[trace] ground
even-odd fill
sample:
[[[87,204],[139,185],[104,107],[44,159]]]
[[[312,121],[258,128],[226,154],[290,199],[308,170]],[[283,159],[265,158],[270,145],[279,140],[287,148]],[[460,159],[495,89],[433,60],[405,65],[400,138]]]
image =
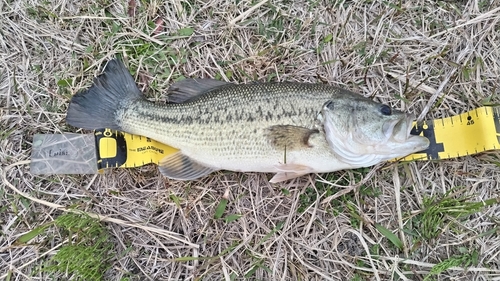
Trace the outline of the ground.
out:
[[[132,169],[112,169],[97,175],[32,175],[29,165],[34,134],[89,133],[65,124],[65,114],[72,95],[89,86],[107,60],[119,56],[130,69],[140,88],[149,99],[164,103],[169,85],[185,77],[207,77],[238,83],[258,81],[289,81],[323,83],[343,87],[428,120],[456,115],[482,106],[499,104],[500,82],[500,3],[494,0],[454,1],[417,0],[413,1],[233,1],[217,0],[169,1],[121,0],[75,1],[9,0],[0,2],[0,154],[2,173],[0,196],[0,280],[80,280],[97,265],[97,274],[88,280],[500,280],[499,204],[499,152],[489,151],[456,158],[428,161],[391,162],[364,169],[309,176],[279,184],[269,184],[270,174],[218,172],[197,181],[183,182],[162,178],[154,164]],[[477,137],[460,135],[456,139]]]

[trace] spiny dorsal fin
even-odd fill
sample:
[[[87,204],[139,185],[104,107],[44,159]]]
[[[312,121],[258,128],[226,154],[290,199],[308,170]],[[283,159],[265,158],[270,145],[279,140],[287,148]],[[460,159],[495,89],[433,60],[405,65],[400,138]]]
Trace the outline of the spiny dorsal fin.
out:
[[[178,180],[193,180],[204,176],[216,171],[215,169],[201,165],[192,159],[186,156],[179,151],[162,159],[159,164],[159,169],[162,174],[167,177]]]
[[[309,139],[311,135],[318,133],[320,132],[315,129],[310,129],[303,127],[291,125],[276,125],[268,128],[267,131],[267,136],[272,145],[279,149],[283,150],[290,151],[302,148],[308,148],[312,146],[309,143]]]
[[[230,85],[231,83],[213,79],[199,79],[187,78],[189,79],[182,80],[171,85],[168,90],[168,101],[172,103],[182,103],[187,101],[193,98],[198,97],[208,92],[226,85]]]

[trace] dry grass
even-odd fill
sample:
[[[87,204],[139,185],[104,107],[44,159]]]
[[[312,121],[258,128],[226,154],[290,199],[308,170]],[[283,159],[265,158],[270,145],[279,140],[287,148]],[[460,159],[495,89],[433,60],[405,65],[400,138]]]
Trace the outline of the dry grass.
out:
[[[41,264],[64,245],[61,235],[54,231],[41,234],[26,244],[14,243],[20,235],[55,219],[70,205],[101,218],[111,234],[115,248],[106,280],[335,280],[423,280],[434,265],[460,254],[461,247],[478,253],[477,263],[452,267],[434,278],[438,280],[500,280],[500,242],[497,236],[500,210],[496,204],[464,218],[446,217],[438,236],[430,240],[418,239],[419,228],[411,218],[424,208],[424,199],[463,186],[461,192],[476,201],[495,198],[500,194],[498,152],[492,152],[444,161],[375,166],[362,181],[359,173],[348,171],[321,176],[335,185],[321,184],[321,178],[312,176],[277,185],[268,184],[266,174],[218,173],[196,182],[179,182],[161,178],[155,166],[126,170],[114,170],[103,175],[85,176],[32,176],[28,164],[33,134],[75,131],[65,124],[64,117],[71,95],[88,85],[102,63],[116,55],[123,55],[148,97],[159,100],[173,81],[181,77],[216,77],[235,82],[266,80],[324,82],[345,87],[429,119],[458,114],[490,102],[499,103],[500,75],[500,5],[498,1],[441,1],[419,0],[398,7],[399,1],[310,1],[200,1],[124,1],[8,0],[0,3],[0,156],[4,178],[0,192],[0,279],[8,277],[12,280],[47,280],[48,276],[38,270]],[[242,218],[228,223],[214,217],[215,209],[226,192],[229,199],[225,214],[241,214]],[[390,230],[404,242],[400,250],[375,228],[376,222]],[[307,200],[307,196],[317,196],[303,213],[298,211]],[[350,191],[340,197],[327,193],[344,189]],[[135,13],[128,11],[131,2],[138,4]],[[51,277],[67,280],[68,276],[61,275]]]

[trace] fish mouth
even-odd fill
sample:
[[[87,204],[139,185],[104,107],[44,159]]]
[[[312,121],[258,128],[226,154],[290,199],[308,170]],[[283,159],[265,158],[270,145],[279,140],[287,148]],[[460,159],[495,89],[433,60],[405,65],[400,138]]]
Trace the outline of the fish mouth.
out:
[[[406,145],[412,146],[415,151],[425,150],[429,145],[429,140],[425,137],[411,134],[413,127],[413,122],[417,117],[413,114],[405,114],[405,116],[398,120],[393,120],[384,124],[384,133],[388,140],[399,143],[403,143]]]
[[[398,142],[405,142],[411,137],[410,133],[413,127],[413,122],[416,118],[414,114],[406,114],[406,116],[396,123],[394,127],[393,134],[393,139]]]

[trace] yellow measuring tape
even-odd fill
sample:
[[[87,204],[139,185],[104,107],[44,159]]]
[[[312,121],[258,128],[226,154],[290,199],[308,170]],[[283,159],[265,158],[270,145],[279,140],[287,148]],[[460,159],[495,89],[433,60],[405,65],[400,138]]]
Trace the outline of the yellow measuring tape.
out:
[[[469,155],[500,148],[500,108],[496,107],[481,107],[471,111],[455,116],[427,121],[420,125],[416,124],[412,130],[412,134],[426,136],[430,141],[430,145],[428,149],[419,153],[409,155],[401,160],[425,160],[446,159]]]
[[[489,150],[494,150],[500,148],[500,108],[494,107],[481,107],[456,116],[426,121],[421,124],[415,124],[411,133],[415,135],[421,135],[426,137],[431,141],[428,150],[413,154],[398,160],[404,161],[445,159],[469,155]],[[142,136],[133,135],[108,129],[95,130],[95,134],[99,169],[114,167],[121,167],[125,168],[142,166],[151,163],[158,164],[162,158],[179,150]]]

